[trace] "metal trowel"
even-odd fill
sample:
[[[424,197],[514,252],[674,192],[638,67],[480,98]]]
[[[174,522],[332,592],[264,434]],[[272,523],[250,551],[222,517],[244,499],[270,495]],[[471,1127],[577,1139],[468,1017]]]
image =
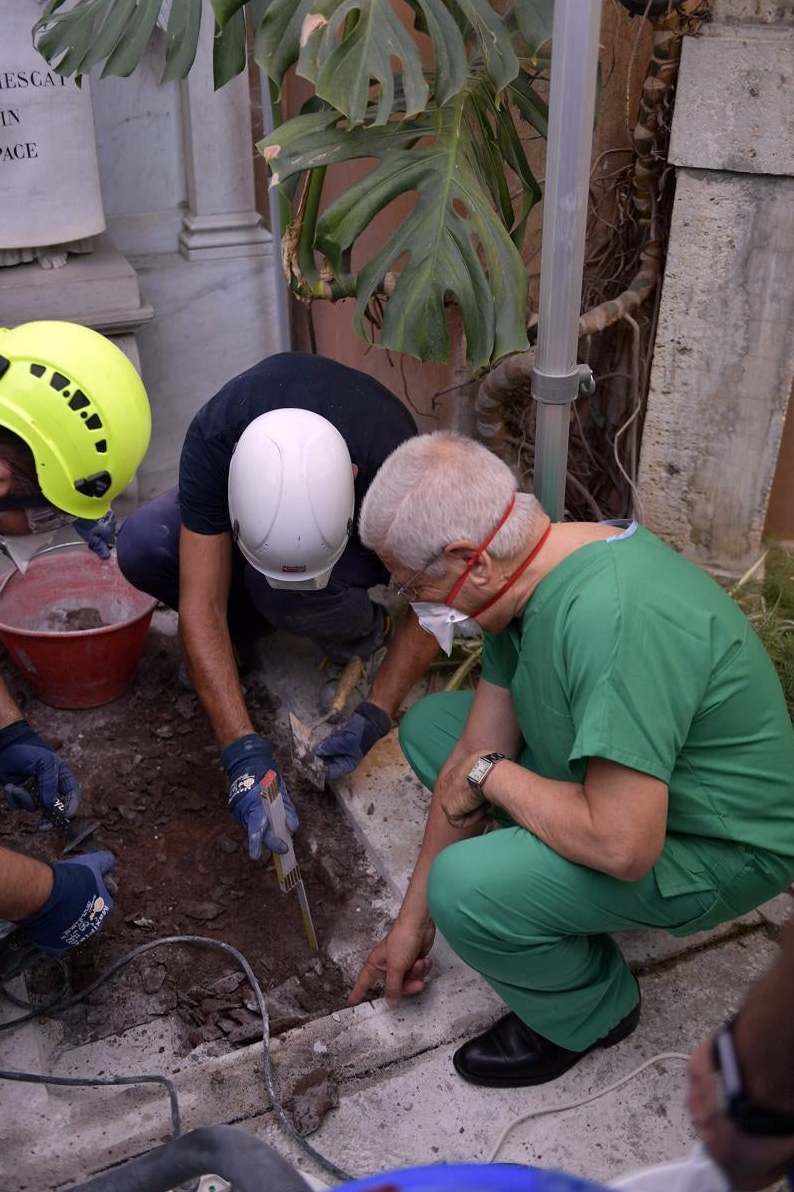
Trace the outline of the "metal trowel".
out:
[[[335,722],[341,718],[348,700],[364,674],[365,668],[361,657],[352,657],[345,666],[340,675],[334,697],[327,713],[309,726],[293,712],[288,713],[293,745],[293,760],[307,780],[320,790],[326,786],[326,775],[324,763],[315,755],[313,738],[315,730],[327,722]]]
[[[313,734],[312,728],[304,723],[296,714],[290,711],[289,716],[290,729],[292,737],[293,759],[301,774],[318,789],[323,789],[326,784],[326,774],[324,762],[314,754],[312,738]]]
[[[39,794],[37,779],[30,775],[20,785],[30,796],[34,804],[40,811],[42,816],[41,827],[59,830],[65,837],[65,843],[61,855],[66,856],[76,850],[90,839],[101,825],[99,819],[83,816],[74,816],[70,819],[66,813],[66,807],[60,796],[49,807],[44,804]]]
[[[69,822],[66,831],[66,842],[62,850],[61,856],[66,856],[76,851],[81,845],[85,844],[90,840],[101,825],[99,820],[88,817],[79,817],[75,816]]]

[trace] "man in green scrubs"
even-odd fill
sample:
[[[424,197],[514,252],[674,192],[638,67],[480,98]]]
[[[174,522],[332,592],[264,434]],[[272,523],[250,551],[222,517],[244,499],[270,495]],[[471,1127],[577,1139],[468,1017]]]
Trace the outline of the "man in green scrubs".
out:
[[[363,967],[350,1001],[357,1001],[382,980],[390,1003],[423,989],[436,925],[464,960],[487,980],[511,1009],[489,1031],[463,1045],[453,1057],[457,1072],[474,1083],[502,1087],[538,1084],[555,1078],[596,1047],[611,1046],[630,1034],[639,1020],[640,992],[610,932],[659,928],[682,936],[733,919],[781,891],[794,879],[794,734],[775,669],[737,605],[709,576],[639,526],[550,522],[533,496],[517,493],[510,470],[480,443],[442,432],[416,438],[396,449],[375,478],[362,508],[360,537],[382,557],[427,629],[448,646],[454,622],[473,616],[485,632],[482,677],[476,692],[432,695],[417,703],[402,720],[400,738],[407,760],[433,795],[423,846],[397,921]]]

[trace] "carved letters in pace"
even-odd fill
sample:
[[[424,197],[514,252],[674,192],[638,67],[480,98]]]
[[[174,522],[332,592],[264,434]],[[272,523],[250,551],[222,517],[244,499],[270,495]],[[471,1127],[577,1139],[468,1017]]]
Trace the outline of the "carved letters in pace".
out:
[[[33,70],[0,71],[0,92],[6,91],[23,90],[30,88],[54,88],[67,86],[67,80],[50,71],[33,69]],[[39,155],[37,142],[26,140],[11,144],[0,144],[0,164],[10,163],[36,159]],[[18,110],[10,108],[0,110],[0,128],[12,128],[22,124],[21,114]]]

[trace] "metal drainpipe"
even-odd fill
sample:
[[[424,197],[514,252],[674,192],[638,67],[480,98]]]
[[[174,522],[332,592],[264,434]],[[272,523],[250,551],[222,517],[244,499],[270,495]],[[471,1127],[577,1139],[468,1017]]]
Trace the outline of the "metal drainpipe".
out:
[[[281,263],[281,246],[282,234],[281,201],[278,191],[271,186],[268,192],[270,223],[273,251],[273,273],[275,285],[275,327],[278,352],[290,351],[292,347],[289,312],[289,297]],[[270,79],[263,70],[259,67],[259,78],[263,127],[266,135],[270,135],[275,129],[274,112],[275,105],[272,96]]]
[[[563,519],[570,413],[570,405],[582,390],[593,392],[593,378],[589,367],[577,365],[577,352],[599,45],[602,0],[555,0],[552,45],[551,75],[540,284],[539,321],[531,390],[537,405],[534,490],[553,522]]]

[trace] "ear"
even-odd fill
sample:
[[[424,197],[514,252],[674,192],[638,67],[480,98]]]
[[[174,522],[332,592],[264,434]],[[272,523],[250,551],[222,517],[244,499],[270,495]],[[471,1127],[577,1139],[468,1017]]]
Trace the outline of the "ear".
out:
[[[352,466],[352,471],[354,479],[358,476],[359,472],[359,468],[357,464],[353,463]]]
[[[473,567],[469,573],[469,581],[480,587],[485,587],[492,581],[495,567],[494,561],[487,550],[479,555]],[[477,550],[480,544],[470,540],[457,540],[448,544],[444,551],[444,557],[451,562],[457,559],[466,562]]]
[[[12,470],[10,464],[0,456],[0,499],[11,495],[12,481]]]

